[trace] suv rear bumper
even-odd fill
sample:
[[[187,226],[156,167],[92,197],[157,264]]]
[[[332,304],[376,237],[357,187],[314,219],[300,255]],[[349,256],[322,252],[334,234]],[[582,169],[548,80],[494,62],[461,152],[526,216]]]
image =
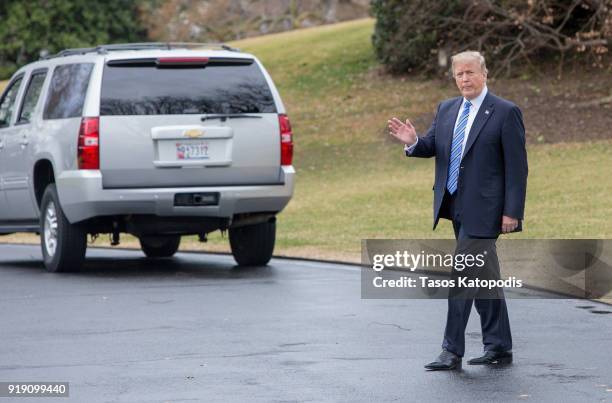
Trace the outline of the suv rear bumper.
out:
[[[171,216],[231,217],[235,214],[254,212],[279,212],[287,205],[293,194],[295,171],[292,166],[282,167],[282,183],[275,185],[235,186],[128,189],[103,189],[102,184],[102,176],[100,171],[66,171],[56,178],[56,183],[62,208],[69,222],[74,223],[100,216],[140,214],[150,214],[160,216]],[[219,205],[210,206],[180,207],[174,205],[174,198],[176,193],[209,193],[219,192]]]

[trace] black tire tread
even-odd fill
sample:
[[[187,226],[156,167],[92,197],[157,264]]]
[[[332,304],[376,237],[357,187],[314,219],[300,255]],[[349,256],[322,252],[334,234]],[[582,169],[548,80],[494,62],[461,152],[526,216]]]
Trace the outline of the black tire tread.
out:
[[[270,260],[273,254],[276,230],[275,221],[273,220],[268,222],[229,229],[229,237],[232,253],[239,266],[262,266],[267,264]]]
[[[40,229],[41,245],[45,267],[50,272],[65,272],[78,271],[83,264],[85,258],[87,245],[87,234],[83,228],[77,224],[71,224],[67,219],[60,204],[59,198],[55,184],[51,183],[45,190],[41,202]],[[52,258],[46,253],[44,237],[44,224],[46,208],[49,201],[53,201],[55,205],[58,222],[58,243],[55,254]]]
[[[181,236],[177,235],[172,235],[168,236],[161,236],[156,238],[158,238],[155,243],[162,243],[158,245],[153,245],[152,243],[148,242],[146,237],[140,237],[140,242],[141,248],[144,254],[149,258],[164,258],[171,257],[178,251],[180,244],[181,240]]]

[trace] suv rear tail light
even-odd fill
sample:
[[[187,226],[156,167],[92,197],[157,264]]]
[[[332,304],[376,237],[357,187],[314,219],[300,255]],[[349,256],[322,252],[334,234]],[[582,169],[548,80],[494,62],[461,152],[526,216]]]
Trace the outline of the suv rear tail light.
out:
[[[83,117],[81,122],[78,140],[78,168],[85,170],[85,169],[98,170],[100,166],[99,159],[99,117]]]
[[[279,114],[280,137],[281,155],[281,165],[285,166],[292,165],[293,151],[293,138],[291,126],[289,118],[284,114]]]

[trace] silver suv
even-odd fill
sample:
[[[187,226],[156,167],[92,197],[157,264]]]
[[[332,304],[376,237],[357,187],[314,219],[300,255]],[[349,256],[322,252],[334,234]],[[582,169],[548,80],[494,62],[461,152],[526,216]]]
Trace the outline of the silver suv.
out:
[[[44,264],[50,272],[77,270],[84,261],[88,235],[111,234],[112,244],[118,244],[121,232],[138,236],[144,254],[150,258],[170,257],[177,251],[182,235],[198,235],[203,242],[209,232],[228,230],[232,254],[239,265],[264,265],[271,259],[275,241],[275,217],[288,203],[293,193],[295,172],[292,165],[293,145],[291,126],[277,90],[262,64],[253,56],[222,45],[164,44],[101,45],[95,48],[65,50],[54,56],[26,65],[14,74],[0,99],[0,234],[19,232],[40,232]]]

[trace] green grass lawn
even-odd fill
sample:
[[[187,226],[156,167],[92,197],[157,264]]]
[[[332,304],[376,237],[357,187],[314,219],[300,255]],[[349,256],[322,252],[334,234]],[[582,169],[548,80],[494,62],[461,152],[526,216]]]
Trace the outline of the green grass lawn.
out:
[[[392,78],[380,73],[370,42],[374,21],[368,19],[248,39],[232,44],[259,57],[277,83],[293,125],[295,146],[294,163],[298,173],[295,196],[278,220],[277,253],[287,255],[358,260],[361,238],[451,238],[450,224],[443,222],[436,232],[432,232],[432,204],[433,160],[409,159],[403,156],[402,147],[392,141],[386,131],[386,120],[392,116],[417,118],[415,124],[421,132],[427,128],[436,105],[442,99],[457,95],[453,82],[416,78]],[[530,170],[524,232],[511,237],[546,238],[612,238],[612,205],[609,193],[612,189],[612,140],[592,142],[529,145],[528,150]],[[228,250],[226,239],[215,233],[201,248],[211,250]],[[185,248],[200,248],[193,238],[184,243]]]
[[[444,81],[389,77],[380,73],[370,43],[373,20],[361,20],[326,27],[309,29],[245,40],[233,44],[260,57],[278,84],[293,124],[296,144],[295,164],[299,174],[295,197],[279,218],[278,250],[317,251],[326,256],[341,251],[357,257],[362,238],[411,238],[452,237],[452,232],[448,222],[432,233],[432,206],[433,160],[408,159],[403,156],[402,147],[389,139],[385,129],[387,119],[392,116],[416,118],[432,113],[440,100],[457,94],[453,83]],[[607,220],[612,214],[609,192],[612,188],[612,140],[595,142],[528,146],[530,171],[526,212],[525,231],[511,237],[550,238],[609,238],[612,234],[612,224]],[[421,119],[416,125],[421,132],[427,128],[430,119]]]

